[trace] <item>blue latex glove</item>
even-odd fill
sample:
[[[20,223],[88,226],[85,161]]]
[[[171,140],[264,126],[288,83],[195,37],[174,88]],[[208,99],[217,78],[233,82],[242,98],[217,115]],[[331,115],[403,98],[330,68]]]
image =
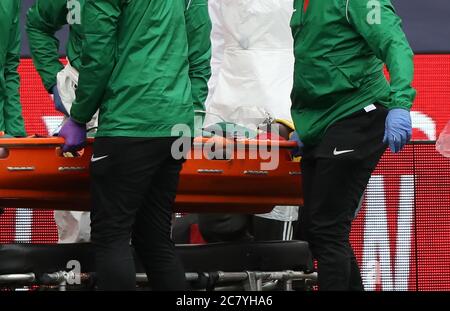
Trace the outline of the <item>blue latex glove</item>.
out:
[[[393,153],[397,153],[401,151],[405,144],[410,141],[412,134],[412,125],[410,113],[409,111],[401,108],[397,108],[389,111],[388,115],[386,119],[385,128],[385,134],[383,139],[383,143],[388,144],[390,149]]]
[[[295,131],[294,131],[289,140],[291,141],[295,141],[297,143],[297,147],[292,150],[291,153],[293,157],[298,157],[303,155],[303,151],[304,145],[302,141],[301,141],[297,132]]]
[[[62,147],[62,152],[74,152],[80,150],[84,147],[86,140],[86,124],[81,124],[76,122],[69,117],[64,123],[60,131],[59,132],[59,136],[65,138],[65,143]]]
[[[56,85],[52,88],[52,89],[54,105],[56,110],[62,113],[66,116],[67,116],[68,118],[69,114],[65,108],[60,97],[58,89]]]

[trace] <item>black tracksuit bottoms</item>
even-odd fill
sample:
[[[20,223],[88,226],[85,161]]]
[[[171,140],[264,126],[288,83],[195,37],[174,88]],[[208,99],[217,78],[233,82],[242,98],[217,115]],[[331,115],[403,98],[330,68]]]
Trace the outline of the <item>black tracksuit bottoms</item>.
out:
[[[300,227],[301,237],[309,242],[313,255],[318,262],[319,290],[364,290],[359,268],[352,248],[349,241],[351,225],[363,194],[373,171],[387,147],[382,143],[385,127],[385,120],[387,116],[387,109],[381,105],[375,104],[367,107],[344,119],[338,121],[328,128],[323,138],[318,145],[310,146],[305,146],[301,164],[302,168],[305,205],[300,214]]]
[[[148,276],[151,288],[155,290],[185,290],[187,286],[183,266],[175,252],[175,247],[171,237],[171,222],[174,202],[183,161],[174,159],[171,154],[171,146],[176,138],[133,138],[119,137],[103,138],[96,138],[91,164],[91,186],[92,202],[91,225],[92,242],[94,246],[97,277],[97,289],[102,290],[136,290],[136,275],[135,264],[130,246],[131,241]]]

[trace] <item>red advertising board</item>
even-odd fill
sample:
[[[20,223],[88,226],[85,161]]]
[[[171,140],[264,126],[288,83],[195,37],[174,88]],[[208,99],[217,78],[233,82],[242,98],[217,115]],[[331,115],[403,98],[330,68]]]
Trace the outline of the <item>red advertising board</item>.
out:
[[[387,151],[367,186],[364,205],[353,226],[352,241],[362,272],[365,288],[371,290],[450,290],[450,159],[444,158],[436,152],[433,144],[420,144],[407,146],[400,155],[394,155]]]
[[[361,266],[365,286],[367,290],[450,290],[450,160],[439,155],[432,144],[409,145],[400,155],[385,154],[370,182],[366,194],[365,203],[354,224],[352,235],[352,243]],[[416,60],[416,72],[414,84],[418,91],[418,96],[413,109],[414,140],[435,140],[450,118],[450,55],[417,55]],[[30,59],[24,59],[20,67],[21,79],[21,95],[27,132],[31,134],[47,135],[61,121],[62,116],[54,111],[51,99],[44,89]],[[7,209],[0,217],[0,243],[53,243],[57,241],[56,227],[52,219],[52,212]]]

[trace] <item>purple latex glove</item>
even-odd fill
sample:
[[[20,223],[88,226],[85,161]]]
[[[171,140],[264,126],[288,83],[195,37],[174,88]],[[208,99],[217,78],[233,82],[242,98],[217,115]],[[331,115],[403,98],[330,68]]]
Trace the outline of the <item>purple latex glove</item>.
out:
[[[408,110],[397,108],[389,111],[385,124],[385,134],[383,139],[383,143],[388,144],[390,148],[393,153],[397,153],[401,151],[405,144],[409,142],[411,138],[412,134],[412,125],[410,112]]]
[[[53,95],[53,99],[55,107],[56,110],[62,113],[66,116],[69,116],[69,114],[66,109],[63,103],[62,102],[57,86],[54,86],[52,89]]]
[[[69,117],[64,123],[58,135],[59,137],[63,137],[65,139],[65,143],[62,147],[62,152],[74,152],[80,150],[84,147],[86,140],[86,124],[81,124],[76,122]]]
[[[291,151],[291,155],[294,157],[298,157],[303,155],[303,151],[304,145],[300,138],[299,137],[298,133],[295,131],[294,131],[289,140],[291,141],[295,141],[297,143],[297,147],[295,148]]]

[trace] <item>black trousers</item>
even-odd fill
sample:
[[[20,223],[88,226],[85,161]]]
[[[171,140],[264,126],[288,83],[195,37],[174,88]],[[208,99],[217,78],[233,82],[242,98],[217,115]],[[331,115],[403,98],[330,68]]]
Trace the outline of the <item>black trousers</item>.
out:
[[[254,215],[240,214],[198,214],[198,221],[200,232],[207,243],[230,242],[261,241],[275,241],[288,240],[288,232],[297,230],[294,225],[297,222],[287,222],[263,218]],[[296,234],[293,231],[292,235]]]
[[[202,236],[207,243],[232,242],[240,242],[253,240],[252,230],[252,215],[242,214],[198,214],[198,219],[199,229]]]
[[[386,148],[382,141],[384,133],[387,109],[380,105],[372,105],[366,110],[362,110],[348,117],[337,122],[329,128],[320,143],[314,146],[305,146],[304,155],[301,162],[303,178],[305,206],[301,214],[301,220],[300,229],[303,233],[303,238],[309,242],[312,252],[318,263],[319,290],[364,290],[359,268],[349,240],[352,222],[364,191],[373,172]]]
[[[183,160],[175,160],[171,155],[171,148],[174,138],[161,138],[147,139],[119,138],[97,138],[94,144],[94,149],[91,165],[91,186],[92,200],[91,227],[92,241],[95,250],[98,290],[136,290],[136,278],[135,265],[130,245],[131,240],[138,256],[144,266],[153,290],[183,290],[187,288],[183,267],[175,252],[175,247],[170,235],[171,229],[172,208],[175,198]]]

